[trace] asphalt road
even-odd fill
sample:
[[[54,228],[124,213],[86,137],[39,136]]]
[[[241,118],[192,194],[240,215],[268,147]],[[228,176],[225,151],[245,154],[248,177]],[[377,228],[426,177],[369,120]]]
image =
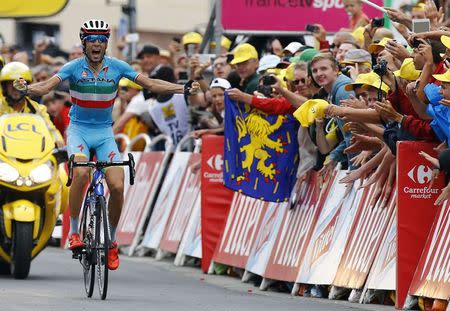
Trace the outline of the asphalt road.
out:
[[[8,276],[0,276],[0,310],[15,311],[42,310],[75,311],[83,310],[108,311],[118,310],[123,311],[146,310],[228,310],[268,310],[272,311],[289,310],[395,310],[391,307],[353,304],[346,302],[290,296],[284,293],[262,292],[252,285],[241,283],[239,279],[230,277],[205,275],[196,267],[176,267],[168,260],[158,262],[151,258],[129,258],[121,256],[121,268],[111,273],[107,301],[101,301],[96,288],[92,299],[86,298],[83,287],[81,266],[77,261],[72,260],[69,252],[55,248],[48,248],[33,261],[29,278],[25,280],[16,280]]]

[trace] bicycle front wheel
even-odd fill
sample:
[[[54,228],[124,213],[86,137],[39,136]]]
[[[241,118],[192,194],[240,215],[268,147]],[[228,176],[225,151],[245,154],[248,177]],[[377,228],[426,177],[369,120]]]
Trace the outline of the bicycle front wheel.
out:
[[[107,296],[108,282],[108,269],[107,264],[108,258],[109,244],[110,246],[109,230],[107,214],[107,209],[105,199],[103,196],[98,197],[96,219],[96,239],[97,245],[96,249],[97,263],[97,277],[100,297],[103,301]]]
[[[85,289],[86,294],[88,298],[92,298],[95,281],[95,262],[93,256],[95,256],[95,249],[93,243],[95,222],[90,220],[91,210],[90,204],[85,203],[83,208],[81,220],[80,225],[80,230],[81,238],[86,245],[85,250],[82,254],[80,260],[81,264],[83,268],[83,274]]]

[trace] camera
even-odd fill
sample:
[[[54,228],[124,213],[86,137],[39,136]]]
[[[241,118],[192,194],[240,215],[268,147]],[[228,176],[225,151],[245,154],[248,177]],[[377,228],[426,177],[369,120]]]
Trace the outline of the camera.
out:
[[[373,71],[381,77],[387,73],[387,61],[385,60],[380,60],[377,64],[373,66]]]
[[[273,91],[271,86],[265,85],[258,85],[257,89],[257,93],[258,92],[262,94],[267,98],[269,98],[273,97],[272,95]]]
[[[372,27],[376,28],[377,27],[383,27],[384,25],[384,18],[373,18],[371,22]]]
[[[277,80],[274,76],[269,75],[267,76],[263,76],[261,81],[264,86],[270,86],[274,84],[276,84]]]
[[[307,24],[305,29],[307,30],[305,31],[313,32],[317,32],[319,28],[316,26],[312,24]]]
[[[341,73],[346,76],[350,78],[351,77],[350,72],[350,68],[348,67],[344,67],[342,68],[341,69]]]
[[[420,44],[424,44],[425,43],[420,40],[416,38],[414,38],[412,44],[412,48],[418,48]]]

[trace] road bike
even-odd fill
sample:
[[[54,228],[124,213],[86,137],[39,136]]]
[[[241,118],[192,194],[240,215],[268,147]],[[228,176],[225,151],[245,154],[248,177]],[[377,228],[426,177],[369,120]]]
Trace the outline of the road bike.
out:
[[[73,254],[73,258],[79,260],[83,268],[84,284],[87,297],[92,298],[95,281],[95,273],[97,270],[97,276],[99,293],[102,300],[106,299],[108,284],[108,274],[107,261],[110,244],[110,234],[107,209],[103,181],[105,177],[104,169],[108,167],[117,166],[129,166],[129,179],[130,185],[134,185],[135,167],[135,163],[132,154],[128,152],[128,161],[115,161],[111,162],[101,161],[74,161],[74,154],[70,158],[68,164],[69,173],[67,186],[70,186],[73,178],[73,168],[78,167],[89,167],[93,169],[91,176],[91,180],[86,192],[82,208],[79,227],[80,237],[86,246],[81,249],[74,250]]]

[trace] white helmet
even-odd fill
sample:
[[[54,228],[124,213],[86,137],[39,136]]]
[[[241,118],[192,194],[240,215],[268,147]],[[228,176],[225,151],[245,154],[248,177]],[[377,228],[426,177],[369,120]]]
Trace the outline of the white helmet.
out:
[[[83,23],[80,29],[80,38],[82,42],[86,36],[91,35],[105,35],[108,39],[110,35],[110,29],[108,23],[102,20],[98,19],[92,19]]]

